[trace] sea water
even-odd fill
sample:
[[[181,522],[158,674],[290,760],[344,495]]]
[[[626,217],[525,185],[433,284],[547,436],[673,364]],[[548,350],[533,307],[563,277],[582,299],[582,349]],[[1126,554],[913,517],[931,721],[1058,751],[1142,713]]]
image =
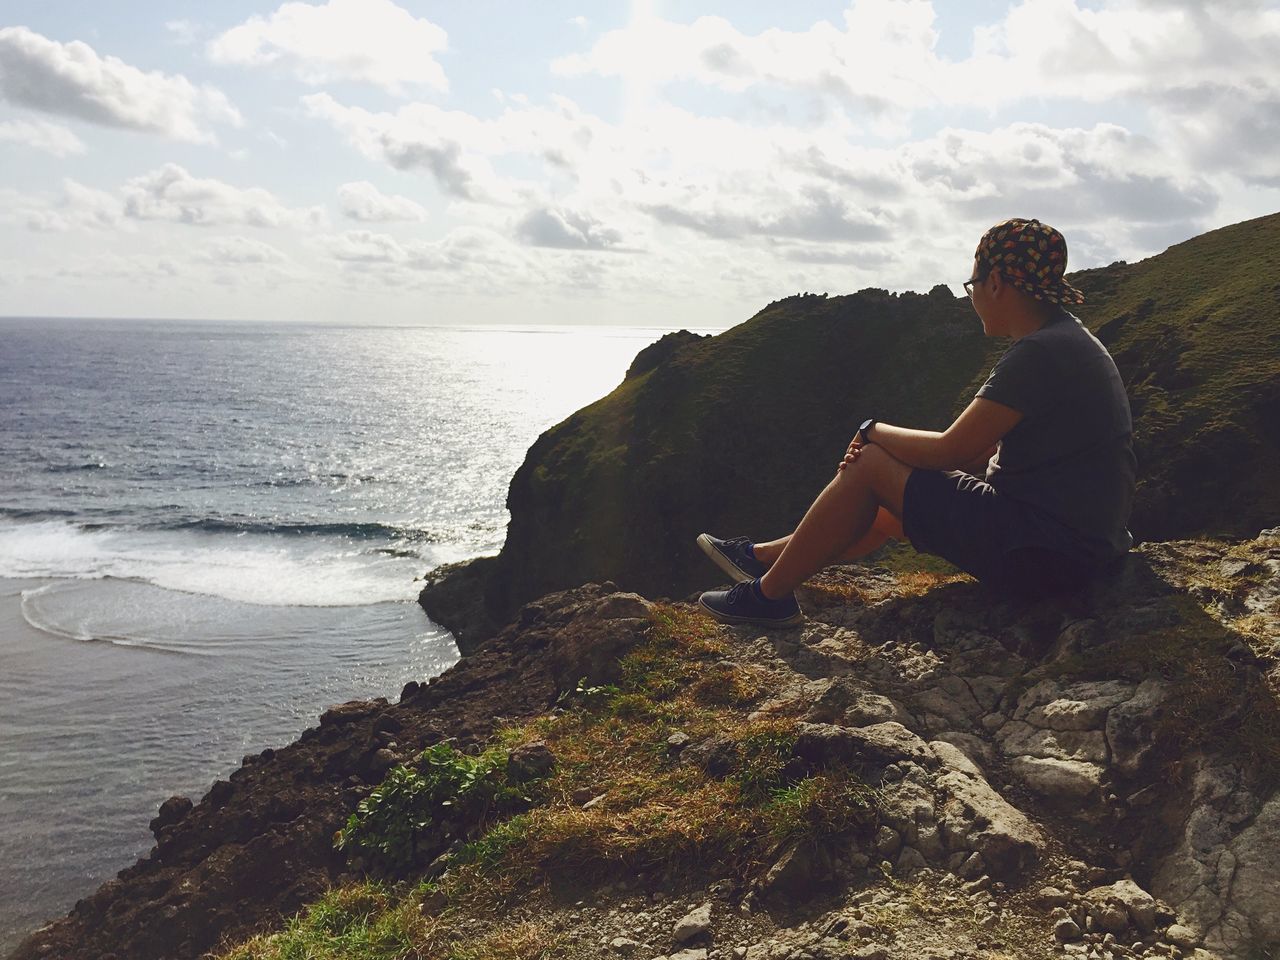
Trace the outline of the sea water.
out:
[[[421,574],[442,563],[497,551],[506,533],[506,485],[537,434],[618,385],[635,353],[665,331],[639,328],[454,328],[0,318],[0,953],[148,851],[152,843],[147,824],[161,801],[175,792],[197,800],[247,754],[289,742],[330,704],[358,697],[396,696],[405,682],[437,675],[457,660],[456,646],[415,604]]]

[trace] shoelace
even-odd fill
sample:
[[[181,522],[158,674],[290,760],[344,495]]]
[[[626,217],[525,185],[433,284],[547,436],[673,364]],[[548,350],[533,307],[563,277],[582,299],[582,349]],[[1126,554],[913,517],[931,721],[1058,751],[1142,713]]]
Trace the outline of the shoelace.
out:
[[[739,582],[730,588],[726,598],[728,605],[734,605],[740,602],[744,599],[744,593],[750,591],[751,586],[750,582]]]

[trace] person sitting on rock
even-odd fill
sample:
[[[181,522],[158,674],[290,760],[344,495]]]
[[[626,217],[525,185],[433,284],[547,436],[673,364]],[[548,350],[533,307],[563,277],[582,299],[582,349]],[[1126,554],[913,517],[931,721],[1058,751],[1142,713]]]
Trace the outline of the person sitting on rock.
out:
[[[698,544],[737,584],[731,589],[701,594],[700,606],[721,622],[790,625],[802,620],[794,590],[825,565],[864,557],[890,539],[908,539],[917,550],[944,558],[988,585],[1023,595],[1042,595],[1080,586],[1133,546],[1127,527],[1135,481],[1131,412],[1123,383],[1107,348],[1062,305],[1084,303],[1083,294],[1064,280],[1068,252],[1061,232],[1036,220],[1010,219],[988,229],[978,245],[966,290],[987,336],[1014,340],[963,413],[943,432],[912,429],[867,419],[856,432],[836,473],[790,536],[764,543],[699,535]]]

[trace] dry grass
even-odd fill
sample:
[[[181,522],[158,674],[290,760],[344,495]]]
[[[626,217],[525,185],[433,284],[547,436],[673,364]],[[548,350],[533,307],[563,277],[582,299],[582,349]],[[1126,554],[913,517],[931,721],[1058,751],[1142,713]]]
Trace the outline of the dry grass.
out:
[[[920,597],[938,587],[954,583],[974,582],[973,578],[963,573],[944,573],[932,571],[912,571],[898,575],[898,582],[889,595],[897,598]]]
[[[804,606],[822,609],[838,606],[864,606],[873,600],[874,596],[851,579],[841,580],[821,576],[805,583],[801,589],[804,596]]]
[[[816,575],[801,587],[802,603],[807,608],[825,609],[832,607],[865,606],[887,599],[917,597],[946,584],[962,582],[972,582],[973,578],[948,565],[936,569],[904,567],[893,572],[892,580],[877,581],[854,573],[855,567],[849,570],[830,568]]]
[[[503,927],[485,933],[474,943],[456,947],[449,955],[449,960],[549,960],[566,955],[567,951],[556,934],[547,925],[526,921]]]
[[[683,607],[655,605],[651,638],[624,658],[619,686],[592,688],[565,700],[561,709],[497,731],[492,742],[505,748],[543,739],[557,759],[554,772],[539,788],[540,805],[488,827],[451,855],[448,868],[437,880],[391,889],[364,883],[333,892],[274,936],[257,938],[225,955],[224,960],[398,960],[403,957],[478,960],[555,956],[555,940],[545,928],[506,918],[511,904],[568,882],[577,887],[659,873],[666,882],[711,875],[744,878],[762,870],[779,842],[866,831],[874,819],[874,795],[850,770],[833,768],[808,774],[788,772],[798,726],[793,718],[746,719],[746,708],[764,692],[765,680],[751,669],[719,661],[726,648],[725,633],[716,623]],[[681,762],[666,740],[678,728],[695,743],[713,737],[728,740],[734,759],[722,778],[712,777],[694,762]],[[475,917],[497,918],[484,935],[463,925]],[[417,906],[429,895],[438,905],[434,916],[424,917]],[[601,798],[588,809],[573,800],[575,793]]]

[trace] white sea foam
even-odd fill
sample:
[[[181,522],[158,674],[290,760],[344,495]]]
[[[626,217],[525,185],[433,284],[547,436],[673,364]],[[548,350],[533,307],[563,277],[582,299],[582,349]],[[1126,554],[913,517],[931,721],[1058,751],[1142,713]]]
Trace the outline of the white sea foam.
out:
[[[349,606],[412,599],[418,590],[412,579],[435,562],[431,557],[390,556],[368,551],[368,544],[351,544],[339,538],[286,538],[249,534],[219,534],[178,531],[145,531],[126,529],[86,530],[62,521],[0,524],[0,577],[99,579],[108,577],[140,581],[170,590],[218,597],[244,603],[274,606]]]
[[[84,642],[103,642],[126,647],[135,647],[174,653],[210,654],[218,651],[201,649],[199,645],[165,640],[136,633],[132,635],[102,631],[96,627],[95,619],[103,619],[104,612],[98,603],[86,609],[64,609],[60,602],[59,590],[69,581],[63,581],[21,591],[21,612],[27,623],[35,629],[62,638]],[[106,619],[111,619],[108,611]]]

